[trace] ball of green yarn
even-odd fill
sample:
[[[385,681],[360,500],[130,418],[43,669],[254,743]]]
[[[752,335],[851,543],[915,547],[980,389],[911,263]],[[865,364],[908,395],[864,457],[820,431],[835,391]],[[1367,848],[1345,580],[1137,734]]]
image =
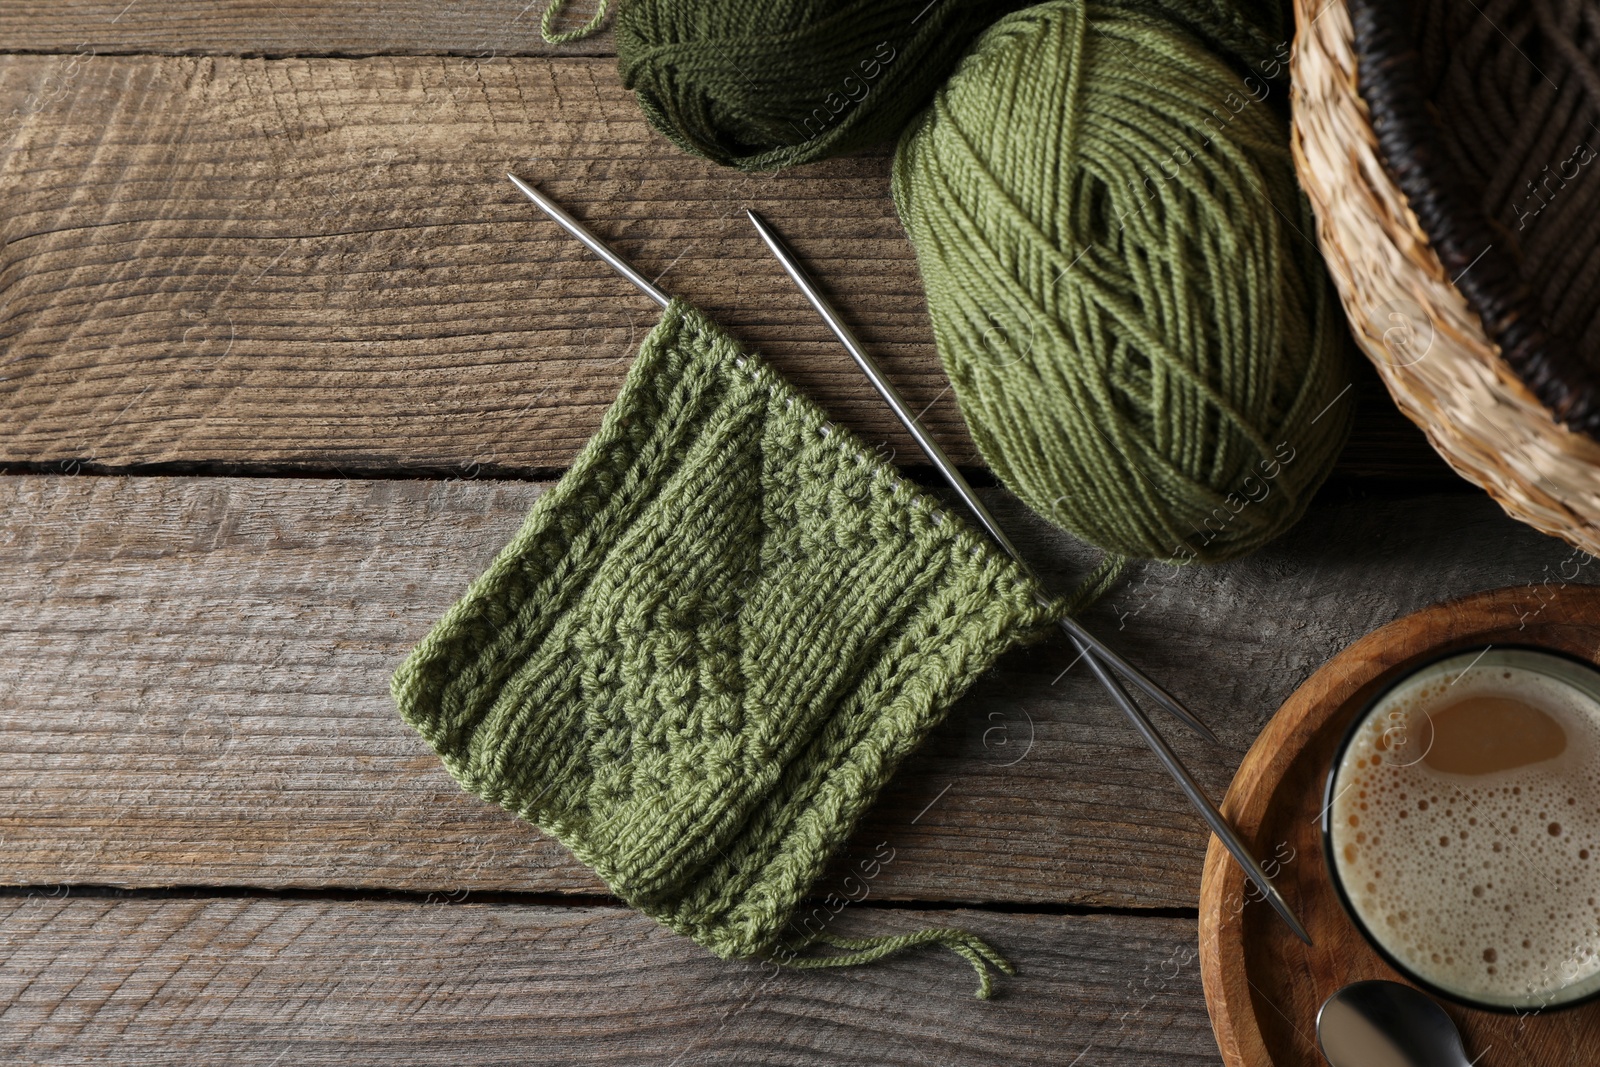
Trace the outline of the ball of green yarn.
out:
[[[1250,552],[1297,521],[1337,456],[1352,416],[1345,332],[1313,241],[1314,222],[1296,183],[1282,115],[1246,93],[1238,72],[1172,17],[1085,0],[1053,0],[1005,17],[983,35],[898,146],[893,175],[894,196],[923,272],[938,349],[980,451],[1002,481],[1040,515],[1115,554],[1182,561],[1218,561]]]
[[[753,171],[805,163],[897,136],[955,64],[978,33],[1021,0],[664,0],[630,0],[617,13],[616,34],[621,80],[634,92],[649,122],[683,149],[725,165]]]

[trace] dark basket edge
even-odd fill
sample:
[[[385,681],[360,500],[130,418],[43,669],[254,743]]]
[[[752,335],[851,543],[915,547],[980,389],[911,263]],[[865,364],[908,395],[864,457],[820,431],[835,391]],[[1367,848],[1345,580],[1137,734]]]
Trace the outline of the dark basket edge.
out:
[[[1539,309],[1523,279],[1513,237],[1483,211],[1476,188],[1449,165],[1439,122],[1422,93],[1417,73],[1423,60],[1410,35],[1412,0],[1347,0],[1354,32],[1358,90],[1368,108],[1384,169],[1404,195],[1454,285],[1481,319],[1487,336],[1499,346],[1501,358],[1559,423],[1593,438],[1600,436],[1600,379],[1564,342],[1546,332]]]

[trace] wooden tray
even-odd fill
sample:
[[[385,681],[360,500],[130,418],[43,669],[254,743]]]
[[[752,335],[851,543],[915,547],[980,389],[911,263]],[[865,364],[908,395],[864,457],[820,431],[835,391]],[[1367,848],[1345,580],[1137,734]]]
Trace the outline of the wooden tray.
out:
[[[1600,664],[1600,586],[1566,585],[1554,576],[1547,584],[1503,589],[1426,609],[1375,631],[1338,654],[1305,682],[1275,715],[1245,757],[1222,808],[1266,863],[1279,858],[1277,883],[1315,940],[1313,948],[1303,945],[1265,905],[1248,899],[1243,873],[1213,838],[1205,863],[1200,900],[1200,954],[1205,995],[1221,1053],[1228,1067],[1308,1067],[1325,1063],[1316,1044],[1315,1019],[1324,998],[1346,983],[1375,978],[1402,980],[1368,945],[1343,911],[1326,871],[1320,840],[1320,817],[1328,767],[1350,722],[1377,690],[1417,662],[1452,649],[1526,643],[1561,650]],[[1471,1058],[1481,1066],[1552,1067],[1595,1063],[1600,1054],[1600,1001],[1547,1013],[1495,1014],[1442,1004],[1461,1029]]]

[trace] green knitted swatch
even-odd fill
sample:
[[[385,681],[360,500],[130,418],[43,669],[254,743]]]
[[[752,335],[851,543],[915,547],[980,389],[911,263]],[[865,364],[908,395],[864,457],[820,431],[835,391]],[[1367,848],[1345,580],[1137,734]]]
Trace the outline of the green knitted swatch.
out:
[[[788,925],[797,905],[903,758],[996,656],[1050,622],[1033,583],[983,537],[897,476],[892,468],[698,312],[675,301],[646,339],[617,399],[566,475],[535,502],[519,532],[409,655],[391,680],[397,706],[464,788],[543,827],[595,870],[620,898],[722,957],[779,957],[820,942],[866,952],[799,963],[856,962],[920,941],[939,940],[979,963],[975,955],[1004,967],[977,939],[945,930],[870,943],[804,935]]]

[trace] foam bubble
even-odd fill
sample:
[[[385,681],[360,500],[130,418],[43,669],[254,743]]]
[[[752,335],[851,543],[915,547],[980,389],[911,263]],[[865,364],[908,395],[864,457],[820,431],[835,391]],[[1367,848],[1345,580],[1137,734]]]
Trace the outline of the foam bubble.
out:
[[[1374,708],[1347,748],[1336,775],[1330,820],[1331,848],[1345,892],[1373,938],[1420,978],[1468,999],[1514,1007],[1562,1002],[1600,988],[1600,906],[1600,840],[1600,702],[1564,681],[1528,667],[1552,660],[1570,673],[1567,661],[1526,651],[1507,650],[1469,666],[1471,655],[1446,660],[1406,680]],[[1432,715],[1472,697],[1512,697],[1545,711],[1567,735],[1564,751],[1552,758],[1492,773],[1468,774],[1440,772],[1425,759]]]

